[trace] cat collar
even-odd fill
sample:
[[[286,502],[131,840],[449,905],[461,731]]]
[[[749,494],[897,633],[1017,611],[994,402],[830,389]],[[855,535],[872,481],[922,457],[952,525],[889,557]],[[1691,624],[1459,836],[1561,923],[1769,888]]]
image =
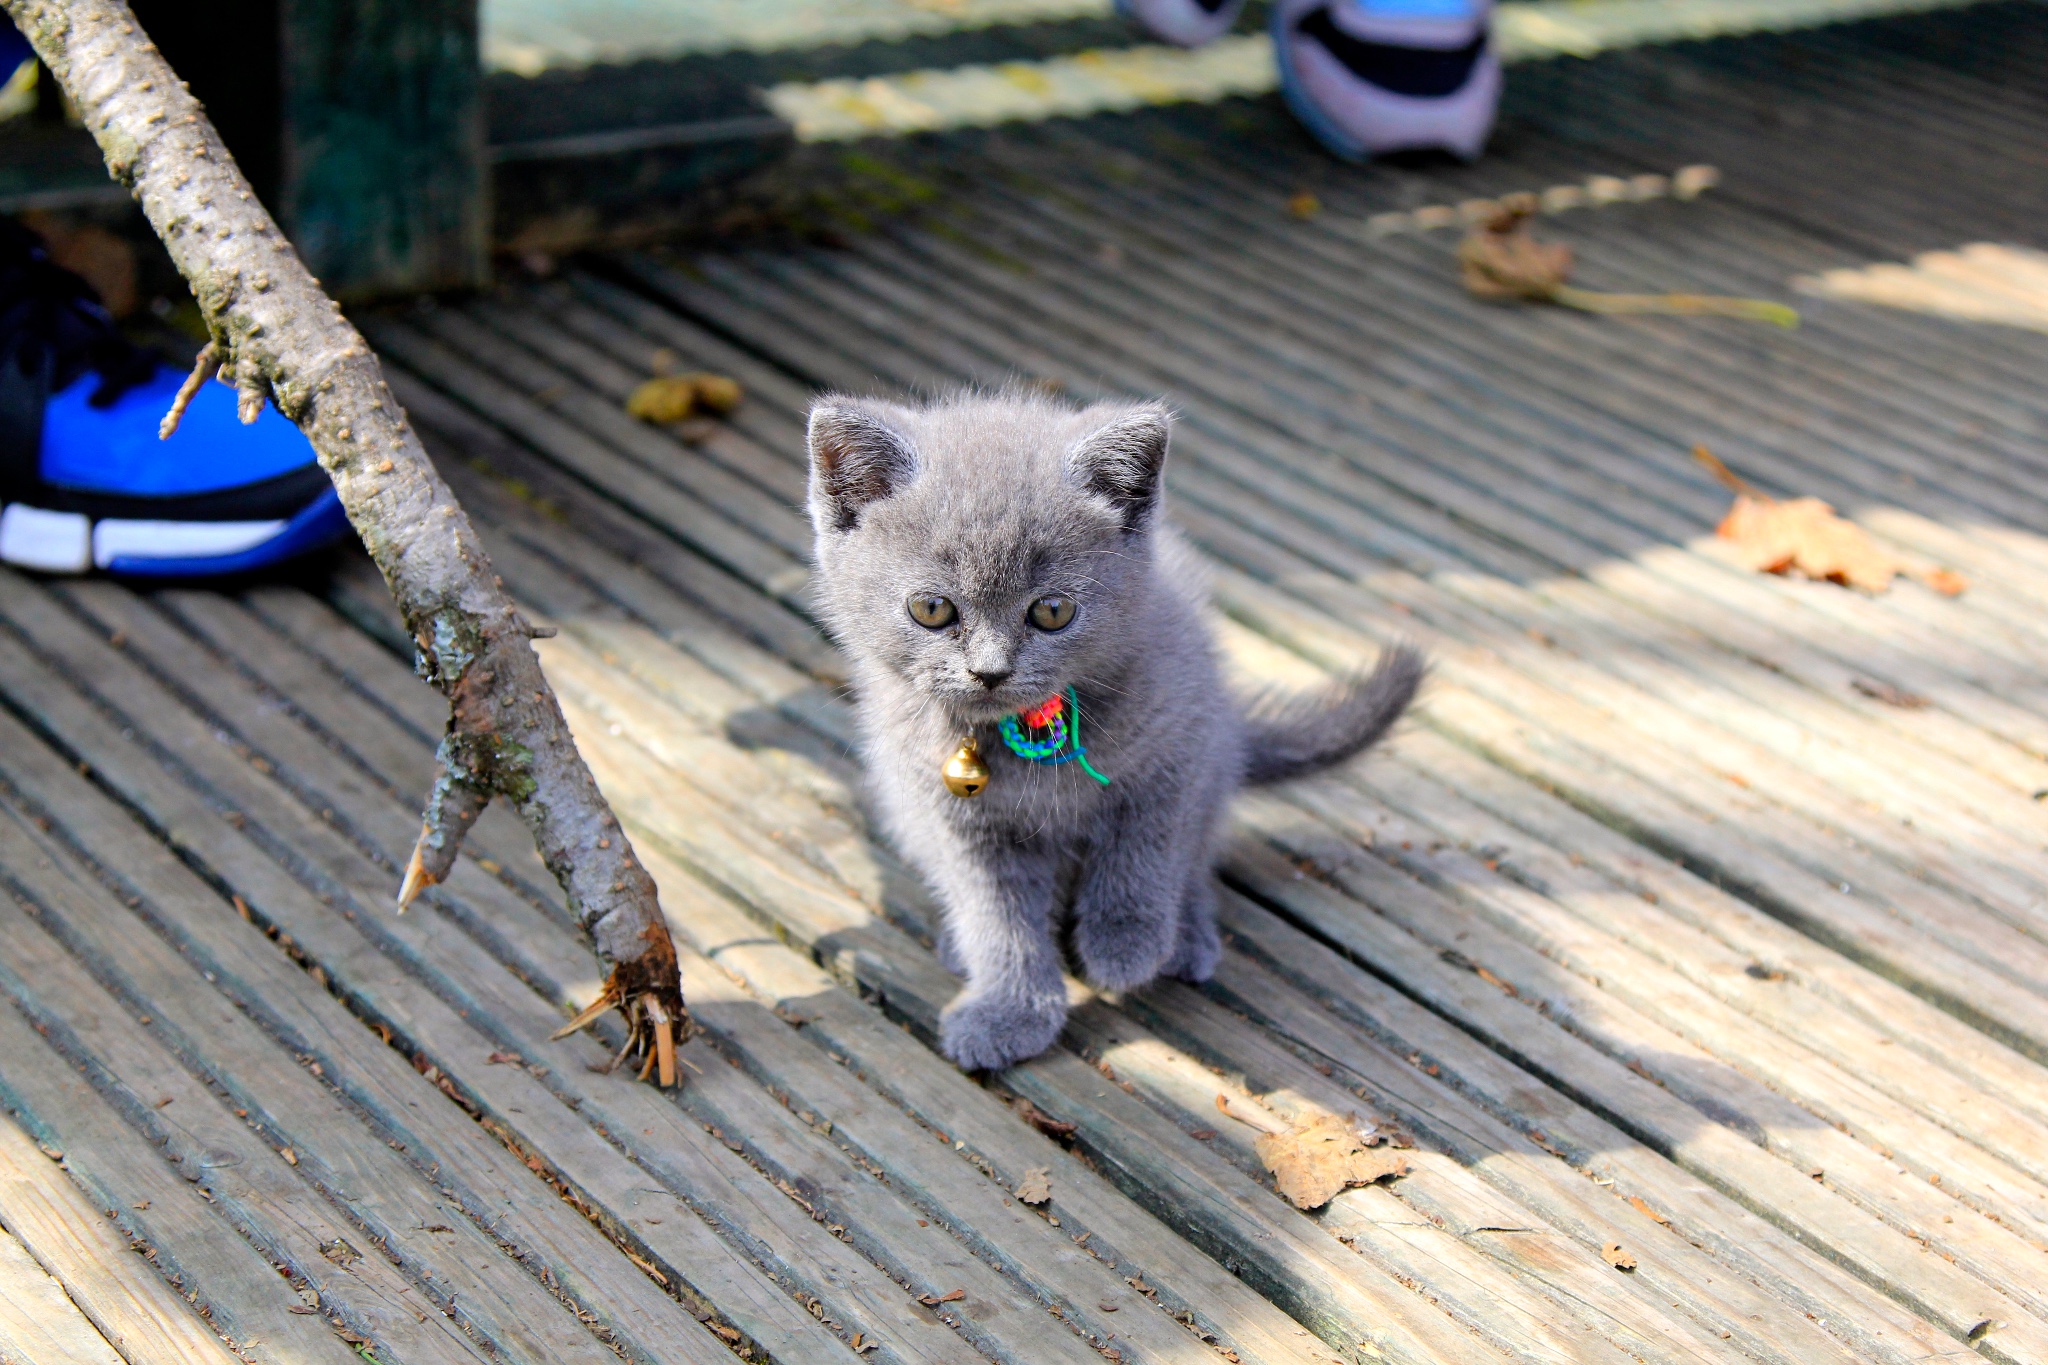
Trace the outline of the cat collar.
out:
[[[1104,786],[1111,785],[1111,779],[1099,772],[1090,762],[1081,743],[1079,708],[1074,689],[1069,687],[1063,695],[1057,694],[1035,707],[1020,713],[1002,717],[998,724],[1002,739],[1011,752],[1034,763],[1049,765],[1078,762],[1089,777]]]

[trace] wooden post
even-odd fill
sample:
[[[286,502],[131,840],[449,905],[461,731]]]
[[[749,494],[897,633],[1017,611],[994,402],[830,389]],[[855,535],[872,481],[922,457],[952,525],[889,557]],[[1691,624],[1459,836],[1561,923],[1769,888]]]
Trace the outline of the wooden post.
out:
[[[138,0],[136,16],[209,111],[259,194],[329,293],[346,301],[396,294],[476,287],[488,281],[489,216],[478,39],[478,0],[212,0]]]

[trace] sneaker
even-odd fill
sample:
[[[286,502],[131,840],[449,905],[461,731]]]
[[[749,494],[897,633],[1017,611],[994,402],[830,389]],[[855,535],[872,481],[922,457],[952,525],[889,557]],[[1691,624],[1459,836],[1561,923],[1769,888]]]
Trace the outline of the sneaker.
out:
[[[1117,11],[1160,41],[1182,47],[1200,47],[1228,32],[1243,11],[1245,0],[1116,0]]]
[[[1490,0],[1275,0],[1270,21],[1284,96],[1299,119],[1335,155],[1354,162],[1392,151],[1442,149],[1470,161],[1478,156],[1492,127],[1504,80],[1490,38]]]
[[[150,351],[127,342],[82,279],[51,264],[33,232],[0,220],[0,561],[48,573],[81,573],[96,568],[118,574],[159,578],[212,576],[255,570],[323,546],[349,529],[338,498],[302,432],[268,405],[252,426],[239,423],[236,393],[218,382],[202,385],[171,439],[159,440],[158,426],[185,377]]]

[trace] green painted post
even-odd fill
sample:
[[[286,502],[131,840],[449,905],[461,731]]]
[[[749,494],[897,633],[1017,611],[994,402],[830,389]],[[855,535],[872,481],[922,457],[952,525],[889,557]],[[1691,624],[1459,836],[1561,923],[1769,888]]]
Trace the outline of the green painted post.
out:
[[[490,221],[478,37],[478,0],[220,0],[200,6],[188,0],[134,0],[137,17],[203,103],[256,189],[330,294],[345,300],[479,286],[487,282]]]
[[[344,298],[479,286],[487,281],[490,230],[478,36],[478,0],[282,0],[284,140],[278,205],[286,230],[329,292]]]

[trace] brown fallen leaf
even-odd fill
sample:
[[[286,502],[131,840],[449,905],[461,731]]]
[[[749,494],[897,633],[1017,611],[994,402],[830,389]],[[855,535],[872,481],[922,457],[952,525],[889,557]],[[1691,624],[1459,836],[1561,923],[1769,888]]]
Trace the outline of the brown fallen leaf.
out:
[[[1057,1120],[1036,1107],[1030,1100],[1020,1096],[1012,1100],[1012,1109],[1023,1121],[1047,1136],[1062,1138],[1070,1136],[1076,1131],[1077,1125],[1073,1122]]]
[[[1895,577],[1907,574],[1947,597],[1965,592],[1968,581],[1951,571],[1894,556],[1878,546],[1861,527],[1840,517],[1830,505],[1815,497],[1776,500],[1741,479],[1702,445],[1694,447],[1694,457],[1737,495],[1734,504],[1715,532],[1734,548],[1739,563],[1754,570],[1780,575],[1795,573],[1815,581],[1824,580],[1875,594],[1887,591]]]
[[[1904,709],[1922,709],[1932,704],[1928,697],[1905,691],[1889,683],[1855,678],[1850,685],[1854,691],[1888,705]]]
[[[681,421],[700,409],[724,415],[736,409],[744,398],[743,390],[737,380],[703,371],[684,374],[660,374],[641,383],[626,400],[626,410],[632,416],[651,423],[666,424]]]
[[[1274,1175],[1279,1192],[1303,1211],[1322,1207],[1344,1189],[1408,1174],[1409,1162],[1391,1149],[1376,1149],[1377,1138],[1359,1134],[1349,1120],[1333,1114],[1324,1114],[1284,1132],[1264,1134],[1254,1141],[1254,1149],[1265,1168]]]
[[[1638,1262],[1619,1242],[1610,1242],[1602,1247],[1603,1258],[1618,1271],[1631,1272],[1637,1268]]]
[[[1050,1171],[1044,1167],[1028,1168],[1014,1192],[1016,1198],[1022,1203],[1035,1206],[1045,1204],[1051,1197]]]
[[[1457,253],[1464,285],[1477,298],[1496,301],[1548,302],[1583,311],[1607,314],[1661,314],[1730,316],[1792,328],[1798,326],[1799,313],[1783,304],[1761,300],[1678,293],[1648,295],[1608,293],[1577,288],[1567,283],[1573,264],[1572,250],[1564,244],[1540,242],[1528,232],[1524,223],[1541,205],[1537,195],[1525,193],[1503,196],[1498,202],[1498,211],[1462,240]]]

